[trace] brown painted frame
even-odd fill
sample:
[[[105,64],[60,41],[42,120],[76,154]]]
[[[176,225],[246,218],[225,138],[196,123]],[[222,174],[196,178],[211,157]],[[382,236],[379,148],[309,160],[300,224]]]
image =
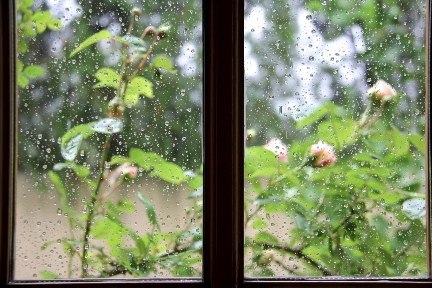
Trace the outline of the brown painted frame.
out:
[[[204,40],[204,168],[205,166],[203,279],[180,280],[180,279],[117,281],[113,280],[103,281],[97,280],[87,281],[65,281],[13,282],[10,271],[12,244],[12,220],[14,150],[15,140],[14,117],[15,89],[14,50],[15,37],[13,27],[14,0],[2,0],[0,6],[1,23],[0,32],[0,85],[2,93],[0,97],[0,183],[1,187],[0,204],[0,284],[17,286],[32,285],[56,287],[62,287],[66,285],[115,287],[133,286],[148,287],[342,287],[432,287],[431,274],[428,279],[408,280],[399,279],[375,280],[308,280],[288,279],[284,280],[244,279],[243,272],[243,155],[243,118],[244,114],[243,105],[244,80],[243,73],[243,29],[244,25],[243,0],[203,0]],[[430,61],[431,33],[430,25],[432,0],[427,0],[427,92],[426,110],[427,144],[427,190],[430,191],[431,184],[430,169],[431,164],[430,139],[431,132],[428,123],[430,117],[431,65]],[[426,218],[430,219],[430,201]],[[428,221],[427,229],[430,236],[430,221]],[[428,254],[430,259],[430,240]]]

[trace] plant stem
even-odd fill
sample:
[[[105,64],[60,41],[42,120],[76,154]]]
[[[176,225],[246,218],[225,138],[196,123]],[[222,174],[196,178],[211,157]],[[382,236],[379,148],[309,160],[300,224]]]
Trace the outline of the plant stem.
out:
[[[100,164],[100,169],[97,181],[97,185],[93,191],[92,198],[90,204],[88,204],[88,216],[86,222],[84,234],[83,245],[82,269],[81,273],[81,277],[84,278],[87,274],[88,265],[87,260],[87,251],[89,247],[89,243],[88,239],[91,228],[94,215],[95,211],[95,206],[97,201],[100,188],[101,184],[103,180],[103,176],[105,167],[105,163],[107,160],[110,145],[111,143],[112,137],[111,133],[106,136],[105,144],[104,144],[102,156]]]
[[[147,52],[143,57],[143,59],[139,64],[135,70],[128,79],[128,81],[132,80],[139,72],[146,63],[148,58],[152,52],[154,48],[154,47],[159,40],[158,37],[155,37],[152,44],[150,46],[148,51]]]
[[[251,243],[249,239],[249,244],[257,245],[258,246],[263,249],[274,249],[286,252],[291,253],[305,261],[312,266],[317,269],[325,276],[331,276],[335,274],[329,270],[318,263],[305,254],[303,253],[301,249],[295,249],[284,245],[272,243],[260,242],[254,241],[256,242]]]

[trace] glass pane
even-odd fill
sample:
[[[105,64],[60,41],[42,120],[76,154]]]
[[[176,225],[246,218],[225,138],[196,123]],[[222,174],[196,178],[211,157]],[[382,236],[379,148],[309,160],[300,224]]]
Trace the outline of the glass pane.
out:
[[[109,1],[49,0],[43,1],[17,0],[18,63],[18,149],[16,178],[13,271],[15,280],[89,278],[202,277],[202,149],[201,120],[202,88],[202,32],[201,1]]]
[[[266,1],[246,0],[245,5],[245,66],[247,93],[247,135],[245,163],[245,277],[312,277],[333,276],[356,277],[425,277],[427,273],[426,255],[425,164],[425,1],[419,0],[348,1],[344,0]]]

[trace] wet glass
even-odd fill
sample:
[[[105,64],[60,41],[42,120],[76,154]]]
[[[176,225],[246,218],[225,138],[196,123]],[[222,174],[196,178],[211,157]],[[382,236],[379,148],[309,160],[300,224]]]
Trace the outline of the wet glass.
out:
[[[13,280],[28,280],[93,278],[202,277],[202,133],[201,129],[202,87],[202,1],[42,1],[20,0],[16,2],[17,55],[17,149],[14,204]]]
[[[347,1],[343,0],[271,1],[246,0],[245,5],[245,79],[247,90],[247,134],[245,158],[245,277],[358,277],[362,278],[427,277],[425,178],[425,32],[425,1]]]

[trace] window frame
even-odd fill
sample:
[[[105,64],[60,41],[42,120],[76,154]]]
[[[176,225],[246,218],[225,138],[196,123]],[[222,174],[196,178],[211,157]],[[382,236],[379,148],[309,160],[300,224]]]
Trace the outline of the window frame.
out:
[[[203,112],[204,134],[204,221],[203,276],[202,280],[166,279],[148,279],[128,281],[106,280],[76,280],[51,283],[47,281],[37,281],[41,284],[48,284],[52,287],[61,287],[67,283],[87,286],[100,285],[107,287],[122,287],[127,285],[149,287],[321,287],[401,287],[407,285],[418,287],[427,287],[432,284],[430,264],[430,238],[427,246],[429,279],[397,279],[375,280],[369,279],[349,281],[345,279],[335,280],[277,279],[273,280],[244,278],[243,259],[244,255],[243,204],[244,112],[244,56],[244,2],[240,0],[203,0],[204,80]],[[12,238],[14,177],[13,172],[15,165],[14,157],[16,141],[16,128],[14,123],[16,91],[14,61],[16,36],[13,27],[15,4],[13,0],[7,0],[0,3],[1,26],[0,31],[0,66],[2,70],[0,77],[0,86],[4,96],[0,98],[0,132],[2,136],[0,142],[0,171],[0,184],[3,189],[0,198],[0,272],[0,283],[21,286],[35,283],[22,281],[12,283],[11,262]],[[431,80],[429,76],[431,69],[430,57],[431,37],[430,21],[431,17],[431,0],[427,0],[426,40],[426,91],[426,138],[428,143],[426,172],[427,177],[426,190],[430,191],[431,183],[430,168],[431,164],[430,149],[430,102]],[[431,205],[428,192],[427,198],[428,202],[427,217],[427,234],[430,235],[430,215]]]

